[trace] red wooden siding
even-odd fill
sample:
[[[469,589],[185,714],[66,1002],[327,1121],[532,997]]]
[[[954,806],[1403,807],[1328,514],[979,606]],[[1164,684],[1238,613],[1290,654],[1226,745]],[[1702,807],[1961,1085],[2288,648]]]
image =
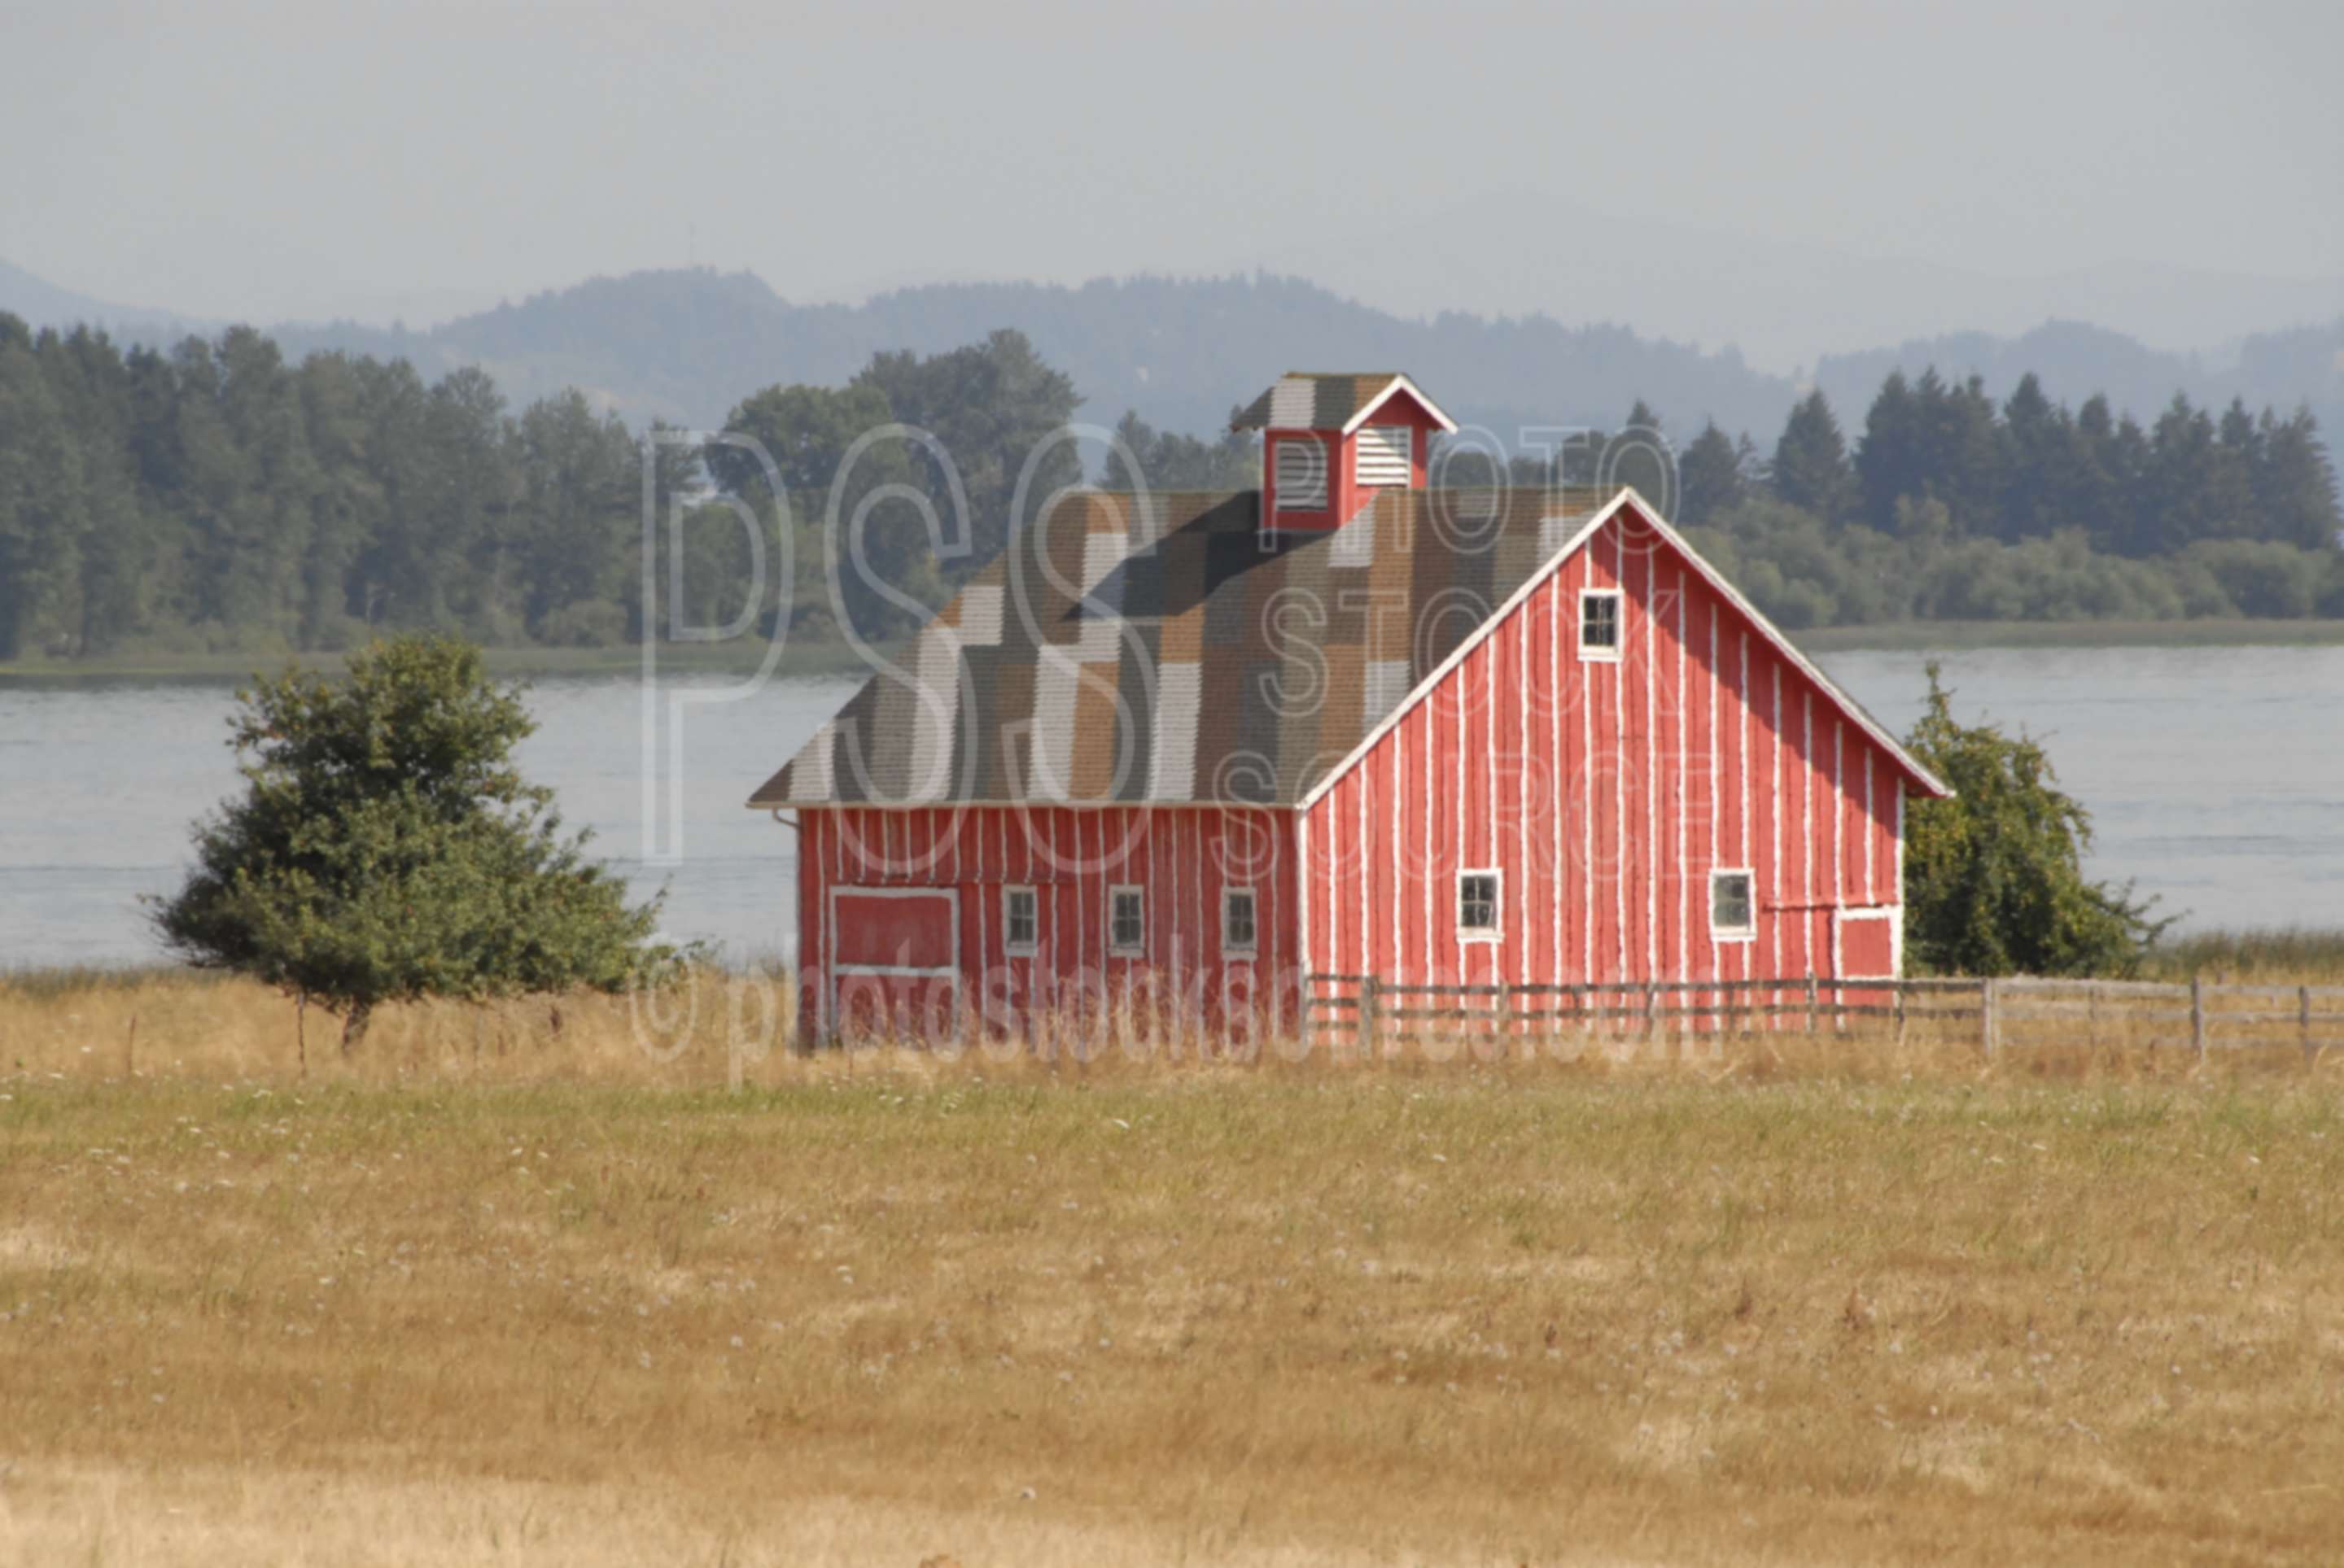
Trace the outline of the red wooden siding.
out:
[[[1899,768],[1889,755],[1655,532],[1624,510],[1541,584],[1304,813],[1306,961],[1312,972],[1375,975],[1400,984],[1670,980],[1836,974],[1837,910],[1898,905]],[[1590,587],[1623,592],[1620,661],[1582,663],[1578,653],[1579,592]],[[1456,907],[1458,873],[1488,867],[1502,876],[1501,936],[1495,941],[1460,940]],[[1753,873],[1756,934],[1736,940],[1712,931],[1710,875],[1722,868]],[[1863,962],[1876,965],[1883,920],[1858,936]]]
[[[875,940],[893,952],[894,925],[874,935],[882,901],[833,903],[832,889],[938,889],[958,893],[959,1025],[1020,1036],[1043,1019],[1093,1032],[1127,1010],[1147,1029],[1182,1027],[1242,1037],[1254,1029],[1289,1030],[1295,1025],[1295,866],[1291,812],[1213,807],[1074,809],[1035,807],[838,808],[801,811],[799,921],[802,1032],[816,1040],[845,1024],[883,1025],[868,1002],[839,1016],[835,971]],[[1107,931],[1109,890],[1136,884],[1146,892],[1146,952],[1136,958],[1110,953]],[[1239,885],[1256,890],[1257,941],[1253,957],[1224,956],[1221,944],[1222,893]],[[1036,889],[1038,949],[1031,957],[1006,951],[1003,889]],[[933,998],[937,987],[905,980],[886,990],[898,1024],[948,1014]]]

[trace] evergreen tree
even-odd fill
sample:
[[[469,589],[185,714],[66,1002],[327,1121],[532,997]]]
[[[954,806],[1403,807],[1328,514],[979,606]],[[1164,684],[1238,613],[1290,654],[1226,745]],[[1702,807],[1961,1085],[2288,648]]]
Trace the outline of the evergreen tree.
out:
[[[0,659],[12,659],[56,638],[74,619],[70,598],[76,581],[86,502],[81,453],[73,431],[49,387],[24,322],[0,314]]]
[[[1747,487],[1743,453],[1712,420],[1685,449],[1679,461],[1679,475],[1682,492],[1678,520],[1687,526],[1705,525],[1743,502]]]
[[[2089,488],[2077,471],[2086,459],[2074,422],[2064,407],[2053,405],[2042,391],[2039,378],[2031,372],[2024,377],[2004,407],[2005,454],[1995,536],[2007,540],[2046,536],[2061,527],[2088,527],[2079,509],[2086,503]]]
[[[1854,508],[1857,484],[1839,425],[1824,394],[1816,389],[1794,406],[1775,448],[1771,474],[1773,491],[1784,501],[1834,525],[1847,519]]]
[[[2258,535],[2309,548],[2333,550],[2344,542],[2344,515],[2339,515],[2337,476],[2319,436],[2316,420],[2307,407],[2281,422],[2267,408],[2258,423],[2258,457],[2251,481]]]
[[[630,908],[617,876],[583,856],[588,835],[563,836],[551,789],[527,783],[511,761],[512,749],[534,729],[517,687],[499,688],[487,679],[477,648],[419,637],[377,644],[353,656],[344,679],[295,671],[241,692],[232,736],[247,792],[196,832],[196,866],[179,894],[155,906],[155,924],[167,943],[191,964],[246,974],[342,1014],[346,1050],[362,1035],[371,1010],[386,1002],[433,996],[487,997],[585,987],[617,990],[664,951],[650,945],[659,902]]]
[[[1865,430],[1853,462],[1859,484],[1861,516],[1867,526],[1884,534],[1895,528],[1897,500],[1927,493],[1925,446],[1922,410],[1913,390],[1900,370],[1890,374],[1867,414]]]

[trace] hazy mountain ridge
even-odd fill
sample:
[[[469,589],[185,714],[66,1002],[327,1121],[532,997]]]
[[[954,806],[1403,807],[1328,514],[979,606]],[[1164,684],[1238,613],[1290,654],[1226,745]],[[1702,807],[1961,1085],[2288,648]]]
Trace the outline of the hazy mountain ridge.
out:
[[[2285,414],[2309,404],[2330,440],[2344,425],[2344,317],[2330,324],[2257,334],[2243,340],[2227,362],[2208,363],[2208,356],[2161,353],[2114,331],[2076,321],[2051,321],[2013,338],[1973,332],[1908,341],[1894,347],[1823,358],[1811,377],[1854,428],[1888,373],[1901,368],[1909,377],[1932,366],[1950,380],[1978,374],[1990,396],[2006,399],[2025,374],[2036,373],[2051,398],[2076,406],[2096,392],[2105,392],[2114,406],[2147,422],[2179,391],[2200,406],[2222,407],[2238,396],[2255,410],[2270,404]]]
[[[844,383],[882,348],[938,353],[1006,326],[1025,330],[1045,358],[1069,373],[1086,399],[1079,417],[1104,426],[1132,407],[1162,429],[1216,431],[1232,405],[1288,368],[1409,369],[1465,422],[1487,426],[1510,445],[1525,425],[1612,427],[1637,397],[1654,407],[1681,440],[1710,418],[1768,448],[1806,382],[1823,387],[1853,437],[1889,369],[1980,375],[1998,398],[2031,369],[2054,397],[2077,403],[2096,390],[2147,420],[2180,390],[2200,404],[2310,405],[2329,433],[2344,427],[2344,320],[2247,337],[2230,364],[2153,349],[2119,332],[2072,321],[2051,321],[2015,337],[1965,332],[1818,359],[1811,378],[1775,375],[1750,367],[1735,350],[1708,351],[1612,325],[1567,327],[1543,316],[1490,317],[1456,311],[1417,321],[1364,306],[1303,279],[1268,275],[1197,278],[1144,276],[1066,286],[1022,283],[943,284],[893,290],[856,306],[789,303],[753,274],[699,268],[598,277],[418,331],[340,322],[271,327],[288,356],[336,349],[408,358],[430,377],[470,363],[488,368],[517,406],[574,385],[628,417],[714,427],[743,396],[774,382]],[[0,263],[0,306],[40,325],[100,319],[121,339],[163,341],[210,325],[101,305]]]

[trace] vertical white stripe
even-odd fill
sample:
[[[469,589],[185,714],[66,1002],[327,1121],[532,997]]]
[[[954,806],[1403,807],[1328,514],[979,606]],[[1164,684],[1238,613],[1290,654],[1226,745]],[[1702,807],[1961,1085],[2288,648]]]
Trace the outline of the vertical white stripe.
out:
[[[1516,903],[1523,917],[1519,927],[1524,933],[1523,947],[1509,967],[1509,980],[1525,981],[1535,978],[1531,964],[1535,952],[1535,939],[1527,917],[1531,908],[1529,898],[1535,880],[1530,876],[1529,827],[1527,806],[1531,681],[1528,675],[1530,661],[1529,625],[1533,612],[1525,605],[1523,613],[1516,617],[1510,636],[1516,648],[1515,679],[1518,696],[1514,764],[1516,800],[1513,826],[1516,843]]]
[[[1490,638],[1475,650],[1472,660],[1482,671],[1475,742],[1485,769],[1481,824],[1484,830],[1480,864],[1502,868],[1501,818],[1495,776],[1498,745],[1496,705],[1498,643]],[[1496,983],[1502,978],[1499,954],[1506,932],[1516,924],[1503,906],[1505,879],[1500,876],[1500,941],[1480,944],[1489,967],[1483,983]]]
[[[1309,811],[1297,812],[1296,821],[1298,906],[1297,916],[1298,957],[1298,967],[1306,980],[1313,969],[1311,955],[1310,905],[1308,878],[1308,840]],[[1306,1010],[1310,990],[1307,983],[1301,987]]]
[[[1717,862],[1723,815],[1722,787],[1722,740],[1719,729],[1721,674],[1718,633],[1720,601],[1713,594],[1710,599],[1711,615],[1708,746],[1710,756],[1709,821],[1709,862],[1713,868]],[[1723,978],[1722,951],[1713,931],[1710,978]]]
[[[1401,969],[1408,957],[1399,950],[1399,892],[1408,870],[1399,864],[1399,797],[1409,792],[1399,775],[1399,752],[1404,749],[1404,737],[1396,729],[1383,739],[1383,769],[1391,778],[1383,789],[1383,811],[1393,819],[1389,858],[1385,862],[1385,872],[1390,879],[1390,886],[1384,886],[1383,901],[1392,909],[1392,982],[1401,982]]]
[[[1640,619],[1645,627],[1643,672],[1645,693],[1645,728],[1642,739],[1647,811],[1644,853],[1646,857],[1647,939],[1644,980],[1657,980],[1662,978],[1659,941],[1660,898],[1663,858],[1658,828],[1659,742],[1655,700],[1657,686],[1662,671],[1656,639],[1660,620],[1653,611],[1659,590],[1658,557],[1647,550],[1645,603]]]
[[[1371,758],[1363,759],[1358,777],[1356,809],[1358,862],[1352,872],[1351,885],[1359,902],[1360,917],[1358,922],[1360,974],[1374,972],[1370,937],[1375,890],[1370,881],[1370,862],[1369,853],[1369,801],[1373,773]]]
[[[1624,770],[1627,749],[1625,737],[1627,650],[1623,648],[1622,660],[1612,666],[1615,714],[1614,750],[1612,761],[1615,799],[1614,826],[1615,833],[1611,858],[1615,906],[1616,968],[1614,980],[1628,979],[1625,870],[1626,800]],[[1614,587],[1624,586],[1624,529],[1616,518],[1612,524],[1614,549]],[[1624,591],[1622,597],[1622,624],[1618,635],[1627,638]]]
[[[1770,660],[1773,679],[1773,774],[1770,815],[1772,842],[1769,894],[1783,912],[1769,922],[1771,979],[1782,980],[1781,928],[1790,901],[1782,867],[1782,829],[1786,809],[1783,776],[1784,737],[1783,723],[1782,663],[1778,658]],[[1773,993],[1774,1003],[1780,1005],[1780,990]]]
[[[1558,675],[1562,573],[1556,571],[1548,579],[1547,610],[1548,676],[1545,690],[1550,728],[1549,747],[1543,761],[1550,798],[1551,850],[1546,880],[1552,915],[1551,967],[1544,980],[1557,984],[1567,977],[1563,954],[1563,852],[1564,787],[1561,757],[1561,697]]]
[[[1876,809],[1874,789],[1874,750],[1867,745],[1864,749],[1864,900],[1867,905],[1877,903],[1874,883],[1874,847],[1876,837]]]
[[[1343,792],[1356,786],[1354,780],[1347,777],[1329,794],[1327,819],[1327,873],[1328,966],[1331,972],[1345,973],[1356,972],[1346,962],[1344,940],[1344,903],[1337,869],[1343,857],[1340,836]]]
[[[1817,849],[1813,816],[1814,780],[1815,772],[1813,739],[1813,695],[1811,689],[1802,691],[1803,732],[1801,778],[1803,802],[1803,829],[1801,861],[1802,879],[1801,883],[1803,928],[1803,942],[1806,973],[1815,973],[1814,898],[1814,866]]]
[[[1406,872],[1404,841],[1402,836],[1405,786],[1403,764],[1405,734],[1397,728],[1384,743],[1386,762],[1391,781],[1387,791],[1389,827],[1384,841],[1389,846],[1392,882],[1388,900],[1391,912],[1392,976],[1395,983],[1405,983],[1404,918],[1402,909]]]
[[[1441,950],[1436,941],[1434,920],[1434,888],[1437,878],[1438,857],[1434,843],[1433,784],[1433,761],[1438,749],[1437,697],[1410,719],[1418,727],[1423,786],[1420,797],[1422,809],[1422,829],[1417,842],[1420,858],[1420,895],[1422,915],[1419,952],[1420,983],[1439,983],[1435,955]]]
[[[1593,691],[1589,664],[1575,661],[1572,667],[1576,704],[1581,715],[1581,751],[1578,769],[1582,831],[1582,870],[1584,895],[1580,910],[1582,950],[1580,980],[1587,984],[1594,980],[1593,946],[1593,923],[1596,891],[1594,879],[1594,847],[1593,731],[1591,712]],[[1586,579],[1592,581],[1592,557],[1586,557],[1583,569]],[[1558,608],[1558,635],[1565,626],[1562,608]]]
[[[1831,805],[1834,829],[1833,840],[1833,901],[1835,908],[1844,904],[1843,867],[1844,827],[1848,799],[1844,778],[1845,724],[1835,719],[1834,727],[1834,759]]]
[[[1677,580],[1677,743],[1675,817],[1676,820],[1676,859],[1674,871],[1678,883],[1677,978],[1681,982],[1688,978],[1692,928],[1690,904],[1692,880],[1687,865],[1687,824],[1688,810],[1687,768],[1689,694],[1686,688],[1684,616],[1686,574],[1680,565]]]
[[[1093,875],[1083,853],[1081,834],[1082,818],[1069,810],[1068,821],[1073,830],[1074,850],[1072,858],[1076,864],[1075,890],[1076,940],[1076,962],[1073,978],[1076,984],[1076,1011],[1079,1032],[1087,1033],[1083,1025],[1087,1017],[1089,994],[1087,980],[1087,940],[1090,933],[1086,895]]]

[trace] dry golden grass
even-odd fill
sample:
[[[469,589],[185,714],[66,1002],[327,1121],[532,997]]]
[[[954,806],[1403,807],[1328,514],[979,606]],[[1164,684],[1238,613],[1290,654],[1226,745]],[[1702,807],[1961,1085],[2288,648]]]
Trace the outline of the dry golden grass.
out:
[[[1960,1045],[1751,1040],[1685,1060],[1229,1067],[774,1056],[732,1069],[711,1033],[663,1063],[631,1049],[622,1003],[567,1002],[558,1037],[541,1003],[472,1020],[460,1008],[387,1019],[349,1064],[314,1030],[310,1078],[294,1076],[290,1007],[250,986],[148,982],[0,991],[0,1563],[916,1563],[1735,1561],[2323,1561],[2344,1525],[2344,1092],[2335,1066],[2282,1051],[2229,1063],[2017,1054],[1988,1070]]]

